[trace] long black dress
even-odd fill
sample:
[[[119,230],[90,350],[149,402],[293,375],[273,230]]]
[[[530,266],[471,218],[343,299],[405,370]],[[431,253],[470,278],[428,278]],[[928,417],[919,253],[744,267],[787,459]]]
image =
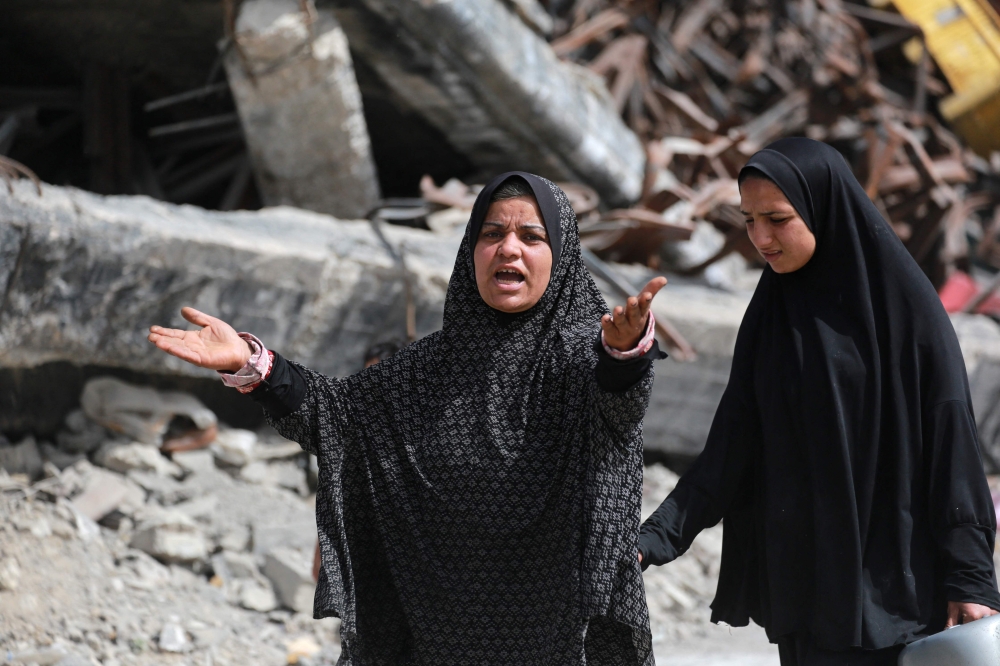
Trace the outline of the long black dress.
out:
[[[442,329],[375,366],[344,379],[329,378],[277,357],[268,382],[252,392],[277,430],[319,457],[317,516],[322,565],[314,610],[316,618],[334,615],[342,618],[343,665],[591,664],[632,666],[653,663],[648,615],[636,552],[641,498],[642,458],[641,424],[652,382],[651,359],[660,355],[655,347],[641,359],[623,363],[610,360],[599,346],[599,321],[607,307],[582,263],[575,216],[563,192],[550,181],[519,172],[498,177],[479,196],[449,284]],[[505,315],[489,308],[477,291],[470,251],[493,190],[511,175],[525,177],[538,199],[554,255],[552,278],[540,302],[520,315]]]
[[[805,139],[782,139],[755,155],[748,164],[775,181],[816,236],[817,250],[807,265],[794,273],[778,274],[766,268],[739,331],[729,383],[719,406],[703,453],[641,530],[640,545],[645,565],[667,563],[686,551],[698,532],[724,519],[723,561],[711,620],[741,626],[754,618],[775,642],[806,641],[821,650],[878,649],[907,643],[943,628],[947,601],[975,602],[1000,610],[1000,600],[992,558],[996,524],[992,502],[982,467],[964,362],[954,330],[933,288],[856,181],[844,159],[830,146]]]

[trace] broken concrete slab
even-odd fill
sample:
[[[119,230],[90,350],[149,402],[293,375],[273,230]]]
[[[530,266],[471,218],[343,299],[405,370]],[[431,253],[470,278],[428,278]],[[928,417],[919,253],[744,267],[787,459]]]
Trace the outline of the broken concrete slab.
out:
[[[93,458],[95,463],[101,466],[124,474],[134,470],[148,471],[167,476],[180,477],[184,474],[180,467],[163,456],[155,446],[137,442],[125,442],[118,440],[113,440],[101,446],[95,453]]]
[[[266,205],[290,205],[343,217],[364,217],[379,204],[380,194],[370,141],[346,36],[329,9],[316,10],[311,0],[250,0],[241,3],[236,23],[235,48],[229,48],[225,60],[228,79],[241,120],[258,187]]]
[[[81,514],[94,521],[99,521],[116,509],[125,501],[130,492],[130,488],[124,476],[96,468],[87,475],[83,492],[78,495],[71,500],[72,507]],[[143,493],[140,502],[145,498]]]
[[[212,556],[212,564],[219,569],[225,571],[227,575],[233,579],[254,578],[259,575],[256,560],[252,554],[226,550]]]
[[[216,415],[192,395],[175,391],[159,391],[150,387],[133,385],[113,377],[97,377],[87,381],[80,398],[82,410],[87,417],[107,429],[145,444],[161,446],[173,418],[186,418],[197,429],[204,431],[214,428],[217,423]]]
[[[277,608],[279,603],[274,591],[268,581],[246,580],[240,582],[239,597],[239,603],[242,607],[259,612],[268,612]]]
[[[312,609],[316,586],[311,576],[311,557],[306,553],[287,548],[275,548],[266,555],[263,573],[271,582],[278,598],[283,605],[297,612],[308,612]]]
[[[126,477],[146,491],[151,499],[165,506],[171,505],[193,497],[194,491],[186,487],[174,478],[152,472],[140,470],[127,471]]]
[[[498,0],[363,0],[335,4],[333,10],[347,33],[353,52],[374,71],[397,96],[400,105],[418,114],[444,135],[453,148],[472,162],[484,178],[509,170],[529,170],[554,180],[580,181],[590,185],[611,205],[630,203],[640,196],[645,169],[645,152],[638,138],[623,122],[601,78],[582,68],[559,60],[547,43],[515,13],[515,9]],[[531,3],[515,2],[526,7]]]
[[[255,447],[257,443],[257,434],[251,431],[239,429],[222,429],[211,446],[211,451],[219,461],[232,466],[242,467],[250,463],[254,458]]]
[[[14,195],[0,187],[0,247],[16,247],[22,261],[0,261],[0,287],[8,295],[0,320],[0,367],[28,367],[55,360],[215,378],[214,374],[160,352],[145,340],[150,323],[185,328],[189,326],[179,315],[180,306],[190,305],[229,321],[239,330],[252,331],[274,350],[325,373],[342,376],[361,370],[365,348],[389,335],[403,335],[406,330],[406,286],[398,264],[366,221],[343,221],[325,215],[287,208],[225,213],[161,203],[145,197],[107,197],[46,184],[42,198],[26,183],[14,182]],[[443,238],[424,231],[385,226],[384,233],[394,247],[405,245],[419,336],[440,328],[446,287],[460,237]]]
[[[186,472],[194,474],[199,473],[204,473],[211,474],[216,472],[215,457],[211,450],[196,450],[173,453],[170,459]]]
[[[148,506],[146,511],[140,516],[129,545],[165,562],[178,563],[192,563],[204,561],[208,555],[208,545],[201,531],[193,520],[180,512]]]

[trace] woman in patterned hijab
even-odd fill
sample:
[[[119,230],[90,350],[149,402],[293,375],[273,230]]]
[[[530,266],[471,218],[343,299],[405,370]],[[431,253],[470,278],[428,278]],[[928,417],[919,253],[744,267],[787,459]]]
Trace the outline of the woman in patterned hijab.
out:
[[[223,377],[260,403],[273,427],[318,457],[320,471],[316,506],[322,562],[313,615],[342,618],[343,664],[652,664],[651,639],[637,550],[642,474],[642,421],[652,383],[651,360],[662,357],[652,335],[651,299],[666,281],[659,277],[612,315],[583,264],[575,215],[565,194],[554,183],[520,171],[496,177],[478,196],[449,284],[442,328],[379,364],[344,379],[328,378],[265,350],[260,341],[190,308],[183,315],[204,329],[186,332],[152,327],[150,341],[178,357],[231,374]]]

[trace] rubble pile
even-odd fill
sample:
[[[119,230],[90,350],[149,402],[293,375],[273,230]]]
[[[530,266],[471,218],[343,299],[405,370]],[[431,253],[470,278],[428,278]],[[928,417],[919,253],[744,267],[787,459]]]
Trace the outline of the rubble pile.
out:
[[[580,228],[588,246],[606,258],[658,265],[666,257],[668,268],[693,275],[735,251],[757,260],[744,232],[735,175],[752,154],[774,139],[801,134],[831,143],[844,153],[864,188],[938,288],[955,267],[968,271],[972,259],[998,264],[993,257],[1000,198],[994,185],[1000,172],[1000,159],[987,160],[971,151],[927,109],[929,102],[951,90],[919,40],[920,28],[895,11],[839,2],[805,0],[783,3],[784,12],[771,3],[704,0],[688,3],[578,2],[560,3],[551,45],[556,53],[602,76],[627,123],[645,141],[648,157],[646,182],[638,206],[597,214]],[[709,222],[726,237],[709,256],[672,262],[659,251],[665,241],[691,238],[700,220]],[[915,65],[898,55],[901,42]],[[968,236],[984,241],[971,251]]]
[[[0,556],[0,641],[13,663],[83,664],[97,660],[104,664],[160,663],[162,653],[182,653],[195,663],[335,663],[340,651],[337,620],[311,620],[314,586],[311,569],[316,530],[310,483],[315,483],[315,468],[297,444],[284,440],[267,428],[257,432],[227,428],[191,396],[134,386],[103,376],[85,385],[81,409],[70,414],[54,442],[39,442],[29,436],[14,444],[0,438]],[[703,535],[687,557],[672,566],[647,571],[646,581],[656,641],[704,635],[721,552],[721,535],[715,529]],[[675,484],[677,476],[658,464],[647,468],[644,489],[644,516],[653,510]],[[216,433],[181,451],[175,443],[193,431]]]
[[[312,622],[313,581],[311,567],[316,529],[309,483],[316,476],[301,448],[267,429],[257,432],[227,428],[191,395],[129,385],[109,376],[89,380],[81,397],[82,408],[70,414],[54,442],[38,442],[30,435],[14,445],[0,437],[0,512],[7,518],[0,526],[0,641],[16,663],[69,663],[70,658],[123,664],[155,662],[155,653],[201,653],[198,663],[295,663],[335,663],[340,651],[336,621]]]

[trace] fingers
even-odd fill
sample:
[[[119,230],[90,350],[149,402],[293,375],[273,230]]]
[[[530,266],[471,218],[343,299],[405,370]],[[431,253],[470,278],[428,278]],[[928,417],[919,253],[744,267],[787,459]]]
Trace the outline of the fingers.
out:
[[[652,298],[668,283],[667,278],[661,276],[652,279],[646,284],[642,291],[650,293]]]
[[[171,338],[182,338],[189,332],[176,329],[170,329],[155,325],[150,327],[150,334]]]
[[[955,602],[948,602],[947,609],[947,619],[945,627],[946,629],[951,628],[960,624],[961,605]]]
[[[191,307],[183,307],[181,310],[181,315],[188,321],[198,326],[205,327],[210,326],[216,319]]]
[[[151,333],[148,338],[157,348],[181,359],[196,365],[200,365],[201,356],[191,350],[180,340]]]
[[[642,551],[638,552],[638,560],[641,565],[643,559],[642,552],[640,552]]]

